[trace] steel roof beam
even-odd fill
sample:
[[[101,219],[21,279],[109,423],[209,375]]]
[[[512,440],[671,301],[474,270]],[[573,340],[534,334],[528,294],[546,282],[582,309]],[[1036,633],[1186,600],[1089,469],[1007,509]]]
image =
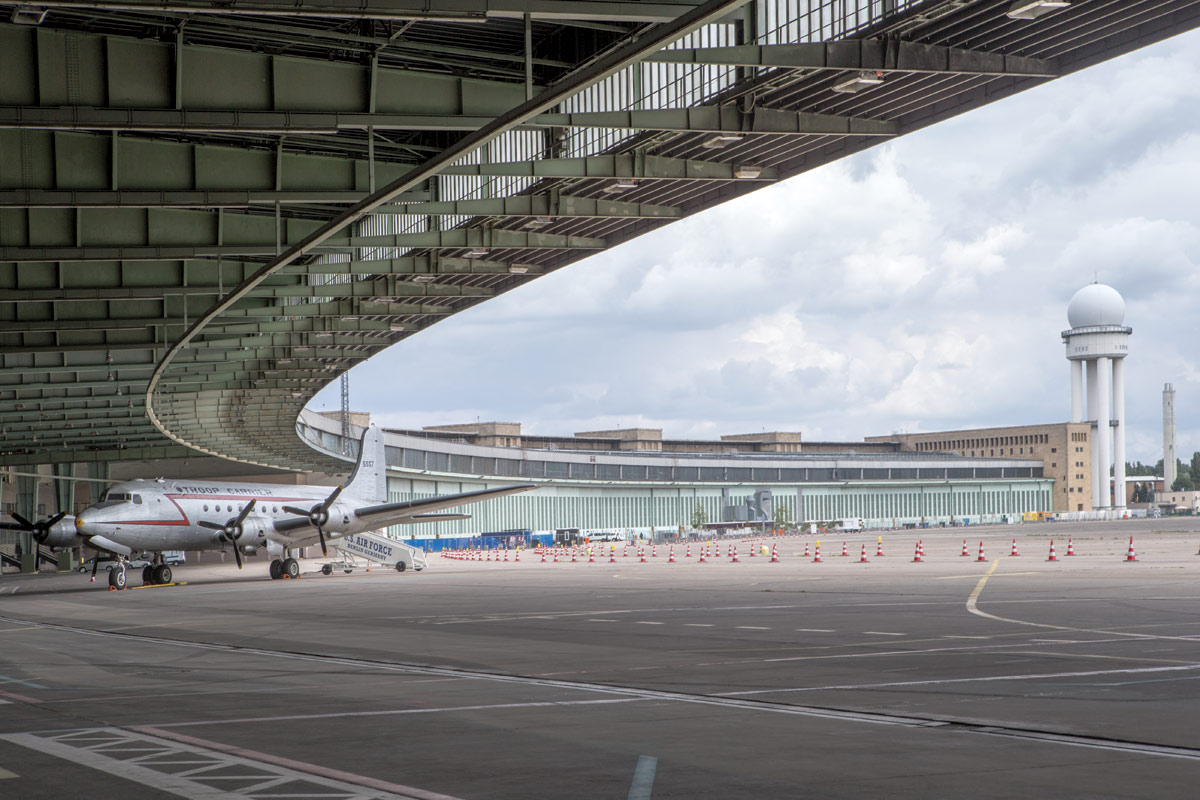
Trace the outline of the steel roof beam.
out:
[[[706,48],[684,48],[664,50],[646,59],[647,62],[739,67],[754,67],[817,70],[858,70],[892,72],[1054,78],[1062,73],[1056,60],[1046,59],[888,39],[871,39],[793,44],[754,45]]]
[[[834,135],[895,136],[899,132],[894,122],[827,114],[758,108],[745,113],[733,105],[714,105],[679,109],[657,110],[637,110],[549,114],[540,115],[531,121],[532,126],[627,129],[721,134]]]
[[[277,203],[288,205],[333,205],[354,203],[366,196],[364,191],[306,191],[190,190],[98,190],[0,189],[0,207],[33,208],[86,208],[91,207],[114,208],[226,208],[269,207]],[[414,191],[399,199],[403,202],[417,203],[429,200],[429,191]]]
[[[533,275],[542,273],[545,269],[539,265],[470,258],[450,257],[434,251],[430,253],[389,259],[372,259],[317,263],[281,270],[278,275],[305,274],[312,275],[336,275],[373,274],[455,276],[509,274],[518,271]]]
[[[440,169],[438,174],[504,177],[565,178],[625,178],[655,180],[676,180],[773,181],[779,179],[778,169],[765,166],[756,178],[738,178],[734,173],[736,164],[709,161],[636,154],[617,154],[575,158],[551,158],[528,161],[498,162],[449,166]]]
[[[503,198],[432,202],[413,202],[392,204],[382,207],[378,214],[408,215],[518,217],[610,218],[677,218],[683,215],[681,210],[675,207],[597,198],[568,196],[553,192],[547,194],[519,195]]]
[[[495,291],[481,287],[399,280],[394,275],[374,280],[362,280],[345,283],[278,285],[262,285],[256,288],[253,297],[394,297],[399,296],[414,297],[493,296]],[[5,300],[18,303],[38,302],[47,303],[78,302],[82,300],[117,301],[130,299],[157,300],[176,296],[201,297],[218,297],[223,295],[216,285],[161,288],[157,287],[52,289],[5,290]],[[290,306],[281,306],[281,314]],[[102,346],[92,346],[92,351]]]

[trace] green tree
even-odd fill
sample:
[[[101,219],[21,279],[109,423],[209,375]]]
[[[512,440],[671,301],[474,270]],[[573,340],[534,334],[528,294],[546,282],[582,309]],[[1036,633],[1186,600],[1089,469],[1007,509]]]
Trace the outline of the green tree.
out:
[[[787,527],[791,522],[790,515],[787,506],[782,503],[776,503],[774,509],[773,522],[775,528],[779,529]]]
[[[1190,472],[1193,484],[1196,486],[1200,486],[1200,451],[1198,451],[1193,453],[1190,463]]]
[[[1180,471],[1171,487],[1171,491],[1177,492],[1186,491],[1194,491],[1196,486],[1192,479],[1189,468]]]
[[[697,502],[691,516],[691,527],[694,529],[702,529],[708,521],[707,513],[700,502]]]

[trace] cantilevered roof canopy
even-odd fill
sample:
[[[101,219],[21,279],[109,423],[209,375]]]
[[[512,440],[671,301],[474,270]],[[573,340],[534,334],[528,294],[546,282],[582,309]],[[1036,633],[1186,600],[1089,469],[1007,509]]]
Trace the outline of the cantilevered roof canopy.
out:
[[[764,185],[1198,25],[1198,0],[1081,0],[1032,20],[1011,19],[1009,0],[888,0],[856,3],[839,18],[829,4],[786,0],[353,0],[93,0],[0,7],[0,465],[158,457],[196,450],[264,465],[321,469],[334,466],[296,438],[295,419],[306,400],[352,365],[452,314],[596,252]]]

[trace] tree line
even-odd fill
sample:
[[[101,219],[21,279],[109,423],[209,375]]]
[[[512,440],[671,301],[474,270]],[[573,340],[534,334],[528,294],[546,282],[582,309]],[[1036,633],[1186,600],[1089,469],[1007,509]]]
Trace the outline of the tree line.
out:
[[[1194,452],[1189,462],[1177,460],[1176,478],[1169,490],[1177,492],[1182,491],[1195,491],[1200,485],[1200,452]],[[1164,461],[1160,459],[1153,465],[1147,465],[1140,462],[1126,463],[1126,477],[1149,476],[1163,476]],[[1153,500],[1152,495],[1144,500],[1138,500],[1135,495],[1132,502],[1149,502]]]

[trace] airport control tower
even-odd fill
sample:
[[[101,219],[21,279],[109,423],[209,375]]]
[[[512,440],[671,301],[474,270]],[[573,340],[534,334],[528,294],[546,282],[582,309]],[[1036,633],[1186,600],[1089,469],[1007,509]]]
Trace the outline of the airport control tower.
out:
[[[1069,330],[1062,333],[1071,367],[1071,422],[1091,421],[1092,427],[1091,458],[1094,507],[1100,510],[1125,507],[1125,442],[1124,362],[1132,329],[1124,325],[1125,301],[1113,287],[1093,282],[1074,294],[1068,308]],[[1114,466],[1113,490],[1111,498],[1108,489],[1109,466]],[[1083,417],[1085,397],[1087,418]]]

